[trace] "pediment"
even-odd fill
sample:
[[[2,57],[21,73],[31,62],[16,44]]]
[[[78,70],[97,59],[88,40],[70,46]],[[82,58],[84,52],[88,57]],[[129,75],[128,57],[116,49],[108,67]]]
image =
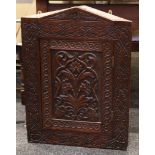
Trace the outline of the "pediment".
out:
[[[37,18],[50,19],[67,20],[76,20],[93,21],[99,21],[103,20],[110,21],[115,21],[132,22],[126,19],[115,16],[106,12],[102,11],[99,10],[91,7],[82,5],[83,6],[77,6],[65,9],[54,11],[49,12],[35,15],[31,16],[28,17],[31,18]]]
[[[61,12],[54,14],[48,17],[50,19],[66,20],[76,20],[91,21],[98,21],[102,20],[101,17],[97,16],[85,11],[78,8],[74,8]]]

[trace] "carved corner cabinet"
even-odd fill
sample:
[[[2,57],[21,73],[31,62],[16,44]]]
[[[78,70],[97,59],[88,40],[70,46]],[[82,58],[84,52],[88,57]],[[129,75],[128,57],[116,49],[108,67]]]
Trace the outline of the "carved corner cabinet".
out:
[[[23,46],[22,53],[22,62],[24,78],[24,91],[22,95],[22,101],[26,108],[26,118],[28,142],[39,143],[46,143],[77,146],[88,147],[116,149],[126,150],[128,142],[129,106],[130,100],[130,78],[131,30],[131,21],[103,12],[87,6],[78,6],[70,8],[51,12],[49,12],[22,18],[22,42]]]

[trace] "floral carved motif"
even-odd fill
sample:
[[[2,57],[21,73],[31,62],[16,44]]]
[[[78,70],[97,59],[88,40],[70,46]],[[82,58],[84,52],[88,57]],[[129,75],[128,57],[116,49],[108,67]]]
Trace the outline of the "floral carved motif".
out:
[[[84,53],[80,54],[77,52],[71,52],[75,54],[70,53],[65,51],[59,51],[61,52],[56,52],[55,56],[56,64],[57,67],[55,72],[54,83],[54,102],[55,100],[54,107],[54,118],[65,119],[86,121],[98,121],[99,117],[99,113],[98,106],[99,103],[97,94],[98,90],[98,79],[97,74],[94,68],[97,62],[96,61],[96,55],[92,53]]]

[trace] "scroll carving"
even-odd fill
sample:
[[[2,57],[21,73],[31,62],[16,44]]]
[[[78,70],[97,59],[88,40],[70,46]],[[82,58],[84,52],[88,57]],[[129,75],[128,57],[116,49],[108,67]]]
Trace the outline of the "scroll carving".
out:
[[[99,111],[98,106],[99,108],[98,94],[95,93],[98,92],[98,76],[94,68],[97,62],[96,57],[96,55],[92,53],[85,53],[79,54],[79,52],[73,52],[61,51],[56,53],[55,57],[56,61],[56,65],[54,81],[54,98],[53,100],[55,101],[54,106],[54,116],[55,118],[64,119],[74,120],[87,121],[98,121],[99,119]]]

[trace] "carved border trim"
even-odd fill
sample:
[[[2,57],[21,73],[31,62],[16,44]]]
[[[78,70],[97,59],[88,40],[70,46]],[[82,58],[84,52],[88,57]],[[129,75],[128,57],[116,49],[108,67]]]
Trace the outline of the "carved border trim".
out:
[[[56,119],[46,119],[45,122],[46,122],[45,125],[46,129],[54,129],[63,130],[67,129],[67,131],[71,130],[75,131],[90,132],[101,132],[101,122],[88,122],[78,121],[64,120],[58,119],[60,120]]]
[[[52,125],[51,119],[50,118],[52,118],[51,113],[52,110],[50,105],[52,104],[50,100],[50,94],[48,90],[50,90],[51,83],[49,79],[50,70],[49,69],[48,64],[50,64],[49,52],[50,48],[56,48],[66,50],[70,50],[70,41],[72,46],[73,45],[76,51],[77,50],[86,50],[82,48],[79,48],[79,46],[76,47],[75,45],[76,41],[64,40],[62,40],[63,46],[60,45],[59,42],[61,42],[61,40],[54,40],[49,41],[45,39],[41,39],[40,42],[40,43],[42,46],[40,47],[41,51],[41,60],[42,84],[42,100],[43,124],[43,128],[49,126],[49,124],[50,121]],[[102,44],[96,41],[79,41],[80,44],[86,43],[84,44],[88,45],[84,47],[90,50],[88,51],[102,51]],[[55,44],[53,46],[53,42],[57,44]],[[49,118],[49,120],[47,121],[47,118]],[[90,129],[88,128],[88,130],[92,130]],[[97,45],[94,44],[98,43],[97,44]],[[46,121],[43,120],[46,119]],[[57,41],[58,43],[56,43]],[[89,126],[88,124],[87,126]]]
[[[53,40],[55,39],[51,40],[49,44],[50,44],[50,48],[53,49],[61,49],[78,50],[89,51],[93,50],[91,51],[96,51],[101,52],[102,47],[101,43],[100,43],[96,41],[84,41],[86,40],[81,41],[75,40],[77,41],[69,40],[65,40],[67,39],[63,40],[64,39],[59,40]]]

